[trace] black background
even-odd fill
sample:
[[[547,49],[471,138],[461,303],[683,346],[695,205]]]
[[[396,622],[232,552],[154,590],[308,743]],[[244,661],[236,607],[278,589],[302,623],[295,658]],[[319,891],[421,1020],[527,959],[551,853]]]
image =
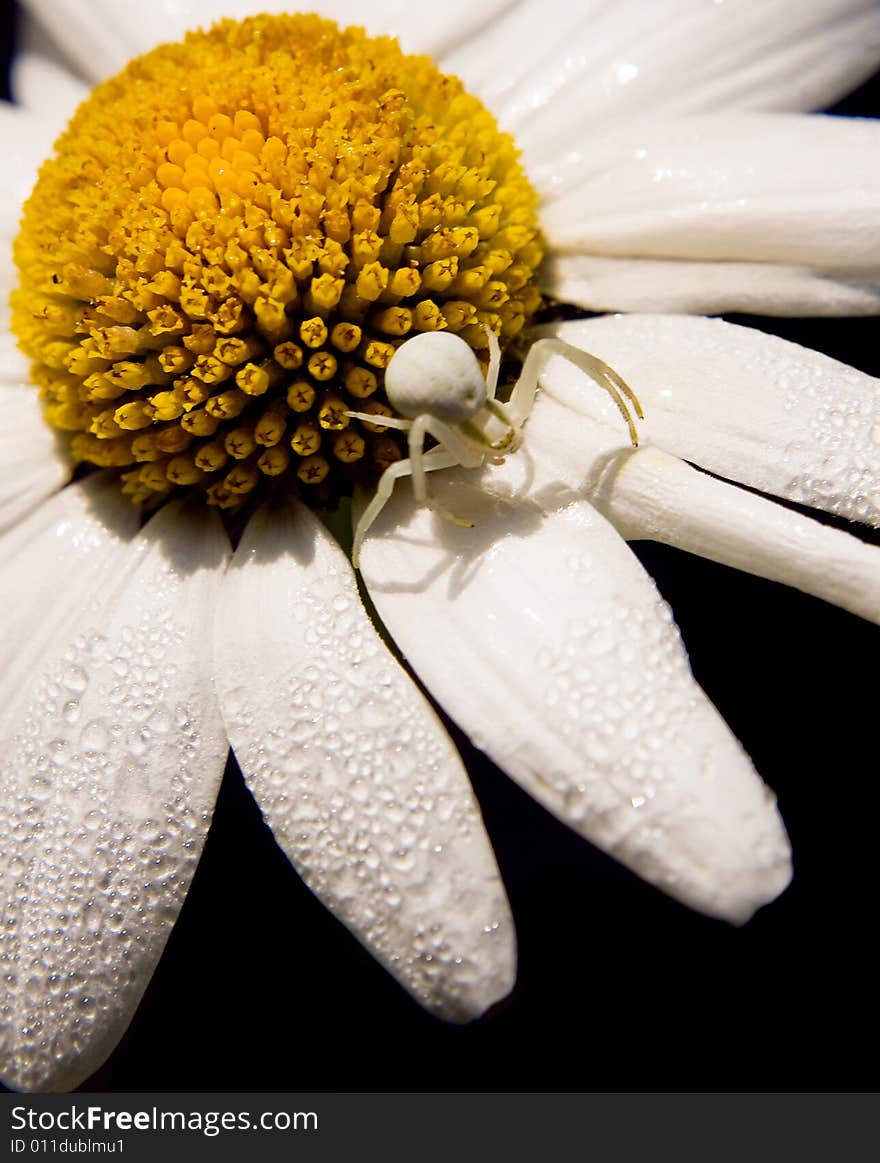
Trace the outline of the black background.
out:
[[[451,728],[471,772],[516,917],[520,949],[519,982],[513,995],[484,1020],[466,1028],[448,1027],[423,1014],[303,886],[267,831],[233,764],[227,771],[205,852],[178,925],[135,1019],[115,1054],[84,1090],[333,1090],[874,1089],[878,1082],[873,1046],[878,1031],[876,929],[878,628],[804,596],[662,547],[644,544],[635,549],[676,613],[697,677],[778,795],[795,854],[795,880],[787,893],[740,930],[693,914],[642,883],[545,813]],[[880,374],[876,320],[739,320]],[[834,109],[834,113],[880,115],[880,77]]]

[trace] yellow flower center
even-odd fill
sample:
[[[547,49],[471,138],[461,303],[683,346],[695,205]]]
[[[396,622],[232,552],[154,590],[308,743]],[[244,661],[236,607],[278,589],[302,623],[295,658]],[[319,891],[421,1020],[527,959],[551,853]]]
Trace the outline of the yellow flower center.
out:
[[[480,103],[427,58],[405,56],[394,42],[308,16],[276,16],[224,23],[153,50],[97,89],[75,114],[27,203],[15,253],[21,279],[13,298],[14,326],[32,365],[49,424],[67,434],[74,461],[119,468],[124,490],[137,504],[156,502],[181,485],[196,488],[219,507],[237,506],[265,482],[281,479],[315,505],[330,504],[360,476],[373,476],[403,455],[397,436],[379,422],[393,413],[383,390],[383,372],[398,345],[410,334],[441,329],[456,332],[483,356],[488,326],[503,343],[516,335],[541,301],[533,279],[543,254],[536,223],[536,196],[519,166],[515,146]],[[348,410],[376,416],[376,424],[349,418]]]

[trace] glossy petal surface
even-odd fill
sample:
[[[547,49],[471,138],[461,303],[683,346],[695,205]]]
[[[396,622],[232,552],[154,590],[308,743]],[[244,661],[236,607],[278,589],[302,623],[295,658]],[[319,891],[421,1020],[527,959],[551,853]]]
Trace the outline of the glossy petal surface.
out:
[[[90,596],[112,576],[138,527],[138,513],[121,496],[115,483],[98,474],[87,480],[62,490],[17,523],[0,538],[0,638],[4,646],[2,677],[8,685],[3,694],[0,721],[14,715],[16,696],[30,669],[53,636],[88,604]],[[57,582],[63,571],[66,583],[62,586]]]
[[[118,565],[67,614],[16,701],[0,779],[0,884],[5,905],[2,953],[5,993],[0,1031],[6,1083],[20,1089],[70,1089],[101,1064],[124,1031],[159,958],[194,873],[224,765],[226,741],[210,682],[209,628],[227,540],[217,524],[191,521],[172,506],[163,511],[124,551]],[[55,558],[51,525],[34,559],[48,568]]]
[[[313,514],[300,508],[256,516],[250,523],[224,583],[217,624],[217,680],[223,714],[235,754],[277,840],[310,887],[425,1007],[452,1021],[470,1021],[511,989],[515,970],[514,926],[478,808],[457,752],[426,702],[378,638],[361,605],[350,564]]]
[[[719,320],[679,316],[632,316],[588,320],[555,326],[548,331],[601,358],[617,370],[639,396],[647,415],[642,430],[657,446],[731,480],[856,521],[880,525],[880,382],[824,355],[767,334]],[[614,413],[609,404],[604,411],[609,420]]]
[[[741,921],[783,889],[789,878],[787,842],[772,799],[721,718],[694,683],[677,632],[651,581],[611,526],[585,502],[575,502],[554,511],[522,502],[503,468],[482,475],[451,471],[432,484],[440,505],[475,522],[474,529],[459,529],[414,506],[407,489],[400,489],[364,545],[361,570],[380,615],[422,680],[475,742],[528,791],[579,832],[678,899],[710,914]]]
[[[533,1],[519,4],[443,63],[483,94],[505,128],[514,132],[532,167],[559,160],[573,144],[583,148],[596,131],[642,114],[665,115],[716,110],[762,110],[796,111],[825,107],[871,74],[880,59],[880,8],[871,0],[738,0],[735,4],[704,0],[617,0],[616,4],[593,0],[575,5],[562,0]]]
[[[831,306],[849,288],[848,306],[860,307],[856,295],[876,305],[880,287],[880,125],[873,121],[814,116],[756,114],[643,121],[602,136],[583,147],[570,149],[546,194],[542,220],[551,250],[549,289],[576,302],[602,303],[613,308],[637,306],[632,295],[670,309],[687,294],[686,305],[705,310],[751,305],[745,295],[764,296],[778,313],[822,305],[816,293],[823,288]],[[622,301],[615,302],[607,259],[625,264]],[[698,283],[695,262],[712,264]],[[591,287],[597,273],[604,286]],[[762,279],[759,263],[770,266]],[[606,259],[605,269],[591,260]]]
[[[864,274],[771,263],[725,261],[618,258],[568,253],[549,257],[542,273],[543,289],[555,299],[593,311],[753,313],[774,316],[815,316],[874,315],[880,313],[880,286],[872,273]]]
[[[590,381],[559,356],[552,358],[541,377],[543,389],[529,420],[526,446],[515,460],[521,476],[521,492],[541,504],[557,508],[567,498],[586,498],[606,516],[625,539],[658,541],[799,589],[874,621],[880,621],[880,549],[777,503],[702,472],[647,442],[633,450],[618,416]],[[513,477],[513,461],[506,475]]]

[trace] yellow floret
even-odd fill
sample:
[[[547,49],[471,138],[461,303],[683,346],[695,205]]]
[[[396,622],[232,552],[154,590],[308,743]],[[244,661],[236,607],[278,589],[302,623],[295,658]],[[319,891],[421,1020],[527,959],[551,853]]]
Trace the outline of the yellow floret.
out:
[[[271,476],[322,505],[402,456],[401,434],[347,417],[351,410],[391,417],[384,390],[384,369],[407,334],[445,328],[460,334],[486,362],[487,327],[504,343],[518,332],[541,301],[534,280],[542,255],[534,192],[522,172],[513,142],[455,77],[442,75],[428,58],[405,56],[395,42],[309,16],[265,16],[226,22],[145,54],[100,87],[81,105],[39,176],[15,248],[21,287],[13,294],[14,326],[32,365],[48,422],[68,436],[73,459],[119,470],[124,490],[138,504],[153,504],[183,486],[226,509],[240,504]]]

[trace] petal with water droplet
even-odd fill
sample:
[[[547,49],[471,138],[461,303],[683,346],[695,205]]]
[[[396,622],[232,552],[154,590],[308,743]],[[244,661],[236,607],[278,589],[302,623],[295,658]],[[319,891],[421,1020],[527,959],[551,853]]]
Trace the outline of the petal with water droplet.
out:
[[[647,413],[641,432],[661,448],[731,480],[856,521],[880,525],[880,381],[824,355],[765,333],[718,320],[689,316],[611,316],[554,326],[545,330],[599,357],[616,369],[638,395]],[[559,383],[570,374],[560,366]]]
[[[223,714],[235,754],[277,840],[309,886],[420,1003],[448,1021],[470,1021],[511,989],[515,970],[514,932],[505,894],[474,796],[456,751],[428,705],[378,637],[361,605],[350,563],[318,520],[303,507],[258,515],[248,527],[223,586],[216,636],[217,683]]]
[[[190,518],[172,505],[157,515],[127,549],[117,570],[90,596],[64,634],[57,634],[16,706],[16,731],[7,743],[0,781],[0,884],[6,904],[6,930],[2,953],[4,1001],[0,1021],[4,1081],[23,1090],[71,1089],[95,1070],[121,1037],[155,967],[195,870],[225,762],[227,744],[210,680],[209,635],[215,596],[229,547],[219,522]]]
[[[0,637],[4,650],[0,675],[0,723],[6,738],[14,721],[16,699],[38,659],[56,637],[74,633],[78,619],[94,594],[114,575],[138,526],[139,513],[121,494],[116,483],[100,474],[60,491],[0,537]]]
[[[790,875],[788,845],[772,796],[756,775],[746,755],[694,681],[670,614],[644,571],[612,527],[584,501],[549,512],[516,496],[503,499],[504,479],[493,486],[494,468],[481,477],[450,469],[431,483],[440,506],[475,522],[472,529],[457,528],[414,505],[407,489],[399,489],[367,538],[361,554],[362,573],[382,619],[431,692],[473,740],[528,791],[579,832],[673,896],[705,912],[740,922],[786,887]]]
[[[617,412],[586,377],[563,358],[553,356],[541,376],[542,389],[528,422],[526,445],[498,474],[518,494],[552,510],[574,498],[587,498],[628,541],[650,538],[807,592],[871,620],[880,622],[880,548],[864,544],[861,540],[771,500],[700,471],[647,442],[633,449]]]

